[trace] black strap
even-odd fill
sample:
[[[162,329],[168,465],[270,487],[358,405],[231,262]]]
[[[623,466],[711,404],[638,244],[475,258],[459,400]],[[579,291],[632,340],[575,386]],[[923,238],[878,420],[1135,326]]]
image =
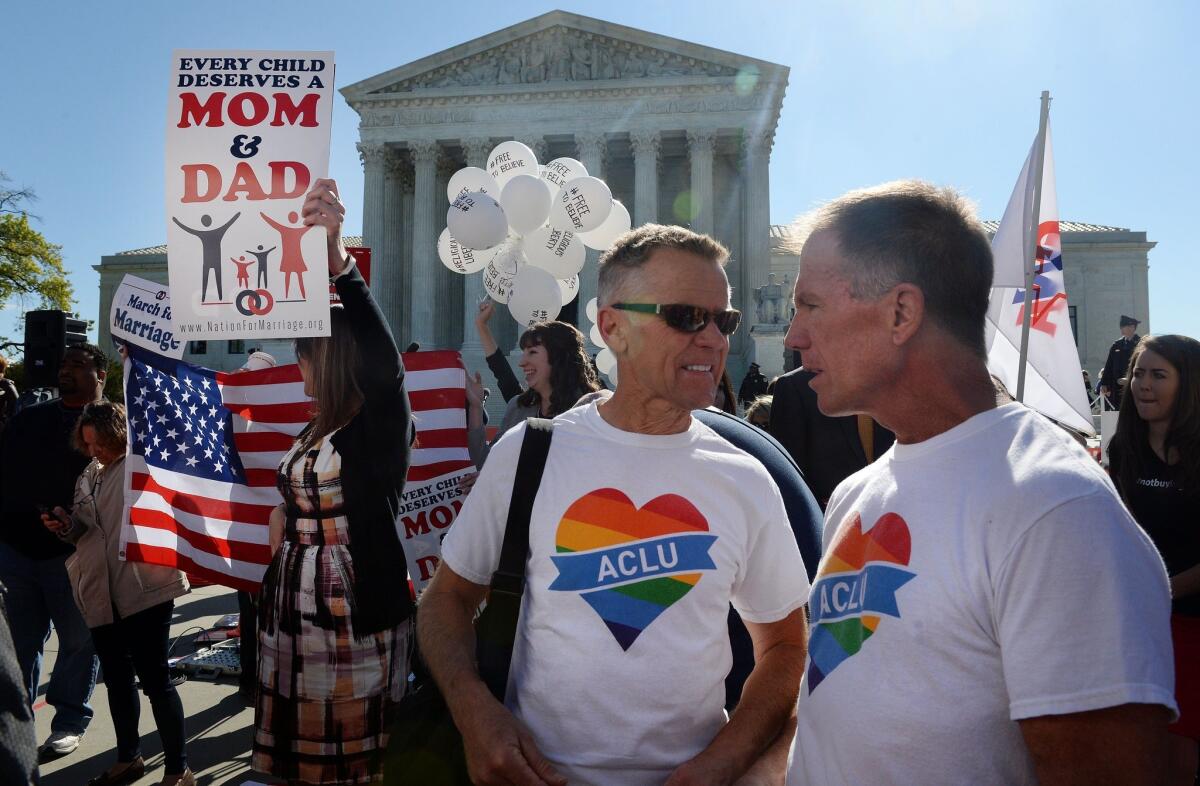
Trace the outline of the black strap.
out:
[[[492,578],[490,590],[519,597],[523,594],[529,545],[528,535],[533,503],[540,485],[553,433],[553,423],[550,419],[530,418],[526,420],[526,428],[517,467],[498,567]]]
[[[491,592],[486,606],[476,622],[477,661],[481,678],[500,702],[504,701],[525,584],[525,575],[529,546],[529,528],[533,503],[540,485],[552,436],[551,420],[530,418],[526,422],[526,429],[518,462],[498,568],[492,577]]]

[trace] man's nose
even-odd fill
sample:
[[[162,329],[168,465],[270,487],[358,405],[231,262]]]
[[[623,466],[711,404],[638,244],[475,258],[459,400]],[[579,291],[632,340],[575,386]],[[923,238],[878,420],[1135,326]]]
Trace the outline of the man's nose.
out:
[[[715,348],[719,347],[724,343],[728,343],[728,337],[721,333],[717,327],[715,321],[711,320],[703,328],[697,332],[694,340],[697,345],[707,348]]]
[[[806,330],[801,326],[799,314],[792,319],[792,321],[784,340],[785,347],[791,350],[803,351],[811,346],[810,338]]]

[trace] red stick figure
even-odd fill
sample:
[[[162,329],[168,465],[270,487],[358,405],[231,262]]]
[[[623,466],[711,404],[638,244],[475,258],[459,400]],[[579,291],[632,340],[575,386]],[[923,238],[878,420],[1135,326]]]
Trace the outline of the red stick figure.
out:
[[[236,258],[230,258],[237,268],[237,282],[238,286],[244,289],[249,289],[249,267],[253,264],[253,261],[247,261],[244,255]]]
[[[312,226],[289,226],[278,223],[265,214],[260,212],[262,219],[281,234],[281,253],[280,272],[285,273],[285,298],[289,298],[290,281],[292,273],[296,273],[301,298],[306,299],[303,277],[303,273],[308,270],[303,258],[301,246],[301,238]],[[295,224],[300,220],[297,211],[290,211],[287,217],[289,223]]]

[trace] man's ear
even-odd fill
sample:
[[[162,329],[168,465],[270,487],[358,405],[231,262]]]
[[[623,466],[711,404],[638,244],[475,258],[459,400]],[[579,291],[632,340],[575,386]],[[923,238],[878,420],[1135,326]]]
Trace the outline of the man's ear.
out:
[[[597,325],[608,348],[615,354],[621,354],[627,347],[627,340],[628,320],[624,318],[614,309],[607,307],[602,307],[597,314]]]
[[[890,327],[894,344],[899,346],[910,340],[919,331],[924,319],[924,292],[918,287],[910,283],[901,283],[892,290],[889,297]]]

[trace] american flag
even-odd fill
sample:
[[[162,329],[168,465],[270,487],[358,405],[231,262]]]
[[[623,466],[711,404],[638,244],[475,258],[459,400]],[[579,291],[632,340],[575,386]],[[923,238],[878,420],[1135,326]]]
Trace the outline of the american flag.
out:
[[[240,589],[256,590],[270,558],[267,528],[270,511],[282,501],[276,486],[276,467],[310,417],[312,403],[305,394],[297,365],[233,373],[218,372],[163,357],[130,345],[125,366],[125,388],[129,428],[125,502],[127,523],[122,532],[122,555],[127,560],[178,567],[195,577]],[[457,351],[405,353],[406,383],[417,426],[418,447],[413,450],[408,482],[422,482],[468,467],[465,403],[465,373]]]

